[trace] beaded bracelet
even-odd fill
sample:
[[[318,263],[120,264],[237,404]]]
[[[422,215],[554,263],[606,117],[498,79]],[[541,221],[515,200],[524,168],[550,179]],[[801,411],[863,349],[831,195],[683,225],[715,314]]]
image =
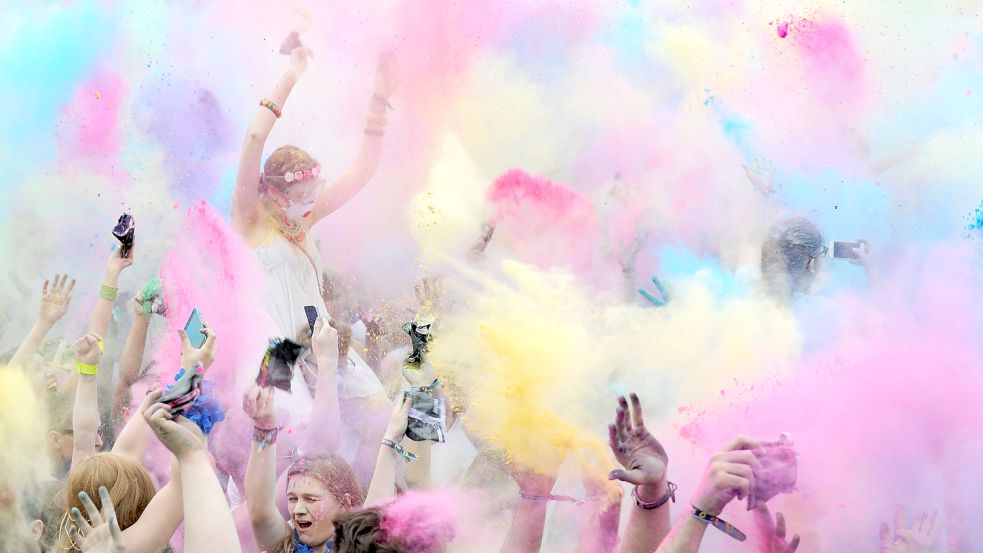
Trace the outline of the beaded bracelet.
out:
[[[653,510],[659,508],[671,499],[674,503],[676,501],[675,494],[677,487],[674,483],[667,481],[667,489],[664,495],[653,501],[643,501],[638,495],[637,490],[637,486],[633,487],[632,494],[638,507],[648,510]]]
[[[693,507],[694,511],[692,516],[700,521],[711,525],[733,538],[739,541],[744,541],[748,538],[745,534],[731,524],[694,506]]]
[[[117,299],[118,291],[118,287],[104,284],[100,286],[99,297],[109,301],[114,301]]]
[[[384,135],[384,131],[380,128],[365,127],[364,134],[372,136],[380,136],[380,137]]]
[[[253,440],[258,443],[258,449],[261,450],[277,441],[278,432],[282,427],[279,426],[270,428],[263,428],[254,426],[253,433]]]
[[[87,364],[80,361],[76,361],[76,366],[78,373],[82,375],[89,375],[93,376],[98,374],[98,365]]]
[[[274,114],[276,118],[281,118],[282,112],[278,106],[273,102],[266,99],[260,101],[259,106],[267,108]]]
[[[402,457],[405,462],[410,462],[416,460],[417,456],[411,452],[405,450],[401,445],[390,439],[387,438],[382,440],[381,445],[389,447]]]

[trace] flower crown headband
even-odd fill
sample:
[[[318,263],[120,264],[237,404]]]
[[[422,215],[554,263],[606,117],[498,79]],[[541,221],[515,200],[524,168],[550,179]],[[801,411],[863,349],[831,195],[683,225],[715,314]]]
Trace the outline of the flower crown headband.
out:
[[[321,172],[321,165],[315,165],[311,167],[300,171],[288,172],[281,176],[273,175],[268,175],[261,173],[261,181],[268,182],[275,180],[283,179],[285,182],[290,183],[313,179],[318,177]]]

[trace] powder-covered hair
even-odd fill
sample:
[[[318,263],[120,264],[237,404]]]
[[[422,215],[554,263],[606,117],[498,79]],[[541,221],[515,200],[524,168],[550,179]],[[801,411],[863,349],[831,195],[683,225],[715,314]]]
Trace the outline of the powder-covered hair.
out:
[[[260,187],[264,192],[268,187],[273,186],[281,190],[286,189],[290,184],[282,177],[288,172],[302,171],[318,165],[318,161],[305,151],[295,146],[287,145],[278,148],[272,152],[265,162]]]
[[[819,228],[810,220],[800,217],[780,221],[770,228],[762,248],[761,261],[761,274],[769,292],[777,297],[790,297],[793,292],[801,289],[811,276],[808,272],[808,265],[811,260],[821,257],[824,240]]]
[[[288,468],[287,475],[288,486],[291,479],[299,475],[311,477],[321,482],[339,505],[342,513],[360,509],[364,501],[364,496],[354,473],[342,456],[333,452],[301,456]],[[273,551],[277,553],[289,553],[293,551],[294,545],[294,536],[292,532],[288,532],[287,536]]]
[[[76,466],[69,474],[64,489],[65,512],[59,530],[59,539],[60,551],[80,551],[74,545],[68,532],[68,527],[72,523],[68,514],[72,507],[76,507],[85,515],[86,511],[78,497],[79,492],[85,491],[98,509],[102,508],[98,490],[101,485],[106,487],[112,500],[120,529],[126,529],[137,521],[156,493],[155,485],[148,472],[137,460],[125,455],[110,453],[99,453]]]

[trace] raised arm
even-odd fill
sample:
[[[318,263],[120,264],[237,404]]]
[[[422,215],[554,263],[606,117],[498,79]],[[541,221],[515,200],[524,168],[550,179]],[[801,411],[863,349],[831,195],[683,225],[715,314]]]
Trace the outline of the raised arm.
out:
[[[311,342],[318,367],[318,375],[311,415],[306,434],[304,450],[312,453],[337,450],[340,440],[340,411],[337,384],[337,376],[340,363],[344,363],[343,370],[347,370],[347,357],[341,357],[339,353],[342,345],[339,341],[339,334],[332,325],[322,317],[318,317]]]
[[[608,478],[634,485],[628,524],[618,550],[622,553],[650,553],[656,549],[670,530],[669,499],[675,501],[674,488],[667,480],[668,455],[662,445],[646,429],[638,396],[632,392],[629,403],[624,396],[618,398],[619,405],[616,412],[615,424],[609,425],[610,446],[615,457],[624,468],[612,471]]]
[[[256,222],[261,211],[259,195],[260,166],[265,143],[291,91],[306,70],[311,53],[309,49],[299,45],[296,33],[291,33],[284,45],[289,44],[292,38],[298,46],[291,49],[289,66],[267,97],[263,99],[273,103],[271,107],[260,105],[255,109],[253,118],[247,130],[242,148],[235,187],[233,194],[231,215],[233,226],[241,233],[248,232]]]
[[[511,469],[513,478],[520,487],[520,500],[515,508],[512,525],[501,549],[501,553],[536,553],[540,551],[544,534],[546,514],[548,502],[557,477],[556,471],[550,474],[541,474],[512,465]],[[555,466],[557,470],[563,459],[559,459]]]
[[[131,416],[121,430],[111,452],[128,455],[142,462],[149,444],[150,429],[142,416]],[[217,349],[217,334],[209,327],[205,327],[202,332],[206,335],[206,339],[201,348],[194,348],[182,328],[178,331],[182,346],[181,366],[186,367],[193,367],[200,362],[207,370],[214,361]],[[131,344],[134,332],[142,332],[135,326],[127,343],[127,348],[137,348],[137,344]],[[140,408],[141,413],[148,406],[146,397]],[[149,397],[159,391],[152,390],[147,393]],[[142,330],[145,340],[146,331]],[[139,352],[142,358],[142,346]],[[140,365],[140,360],[136,360],[136,364]],[[138,355],[131,351],[130,355]],[[127,355],[126,349],[123,357]]]
[[[107,335],[118,292],[118,284],[120,273],[126,268],[132,265],[135,254],[136,243],[129,251],[126,258],[121,255],[122,248],[115,248],[107,261],[105,272],[96,305],[90,317],[88,331],[101,336]]]
[[[412,400],[409,394],[405,394],[400,401],[395,404],[392,415],[380,446],[372,479],[366,494],[365,505],[370,506],[382,503],[391,498],[395,495],[398,471],[403,463],[407,462],[409,454],[403,447],[402,442],[406,432],[409,412]]]
[[[274,409],[274,387],[263,388],[253,385],[244,396],[243,409],[254,421],[253,439],[245,477],[245,492],[252,528],[257,542],[263,550],[271,550],[286,537],[286,524],[276,507],[275,502],[277,421]]]
[[[72,291],[76,282],[74,278],[66,285],[68,275],[56,275],[52,284],[46,279],[42,288],[40,309],[38,318],[28,335],[18,348],[10,361],[9,366],[27,369],[33,355],[39,351],[47,334],[58,320],[66,314],[70,303]]]
[[[147,335],[149,328],[149,315],[144,312],[139,303],[134,303],[134,319],[119,361],[119,375],[114,389],[111,412],[114,418],[124,417],[131,400],[130,388],[138,380],[144,355]]]
[[[746,497],[754,485],[754,472],[760,472],[762,467],[752,450],[761,447],[756,441],[743,437],[738,437],[720,452],[712,456],[705,472],[701,483],[691,502],[691,507],[680,516],[656,551],[658,553],[697,553],[708,526],[712,524],[720,529],[727,528],[734,532],[738,531],[718,518],[724,507],[734,499]],[[703,519],[696,516],[696,508],[704,514]]]
[[[155,403],[143,411],[143,416],[158,438],[177,459],[179,468],[182,504],[179,510],[189,514],[185,519],[184,551],[188,553],[202,553],[212,551],[237,552],[241,550],[233,519],[221,487],[206,452],[205,441],[200,429],[184,417],[173,415],[165,404]]]
[[[96,378],[98,367],[102,354],[102,338],[97,334],[90,332],[75,342],[75,351],[78,375],[75,401],[73,411],[72,428],[74,436],[74,446],[72,458],[72,468],[76,467],[79,463],[96,454],[96,437],[100,421],[97,402],[97,387]]]
[[[312,224],[340,208],[359,192],[374,175],[378,167],[382,149],[382,140],[387,119],[387,109],[390,97],[396,85],[394,55],[385,53],[378,61],[373,95],[370,101],[361,143],[354,164],[350,169],[329,185],[318,199],[309,219]]]

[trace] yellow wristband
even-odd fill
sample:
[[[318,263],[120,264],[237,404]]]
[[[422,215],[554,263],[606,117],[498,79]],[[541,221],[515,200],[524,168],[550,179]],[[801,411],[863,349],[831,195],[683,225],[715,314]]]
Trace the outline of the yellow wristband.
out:
[[[93,365],[84,363],[80,361],[76,361],[76,367],[79,374],[88,375],[97,375],[98,371],[98,365]]]
[[[103,284],[100,289],[99,293],[99,297],[106,300],[111,301],[116,301],[118,292],[118,287]]]
[[[99,340],[97,343],[101,353],[105,352],[104,351],[104,342],[103,340]]]

